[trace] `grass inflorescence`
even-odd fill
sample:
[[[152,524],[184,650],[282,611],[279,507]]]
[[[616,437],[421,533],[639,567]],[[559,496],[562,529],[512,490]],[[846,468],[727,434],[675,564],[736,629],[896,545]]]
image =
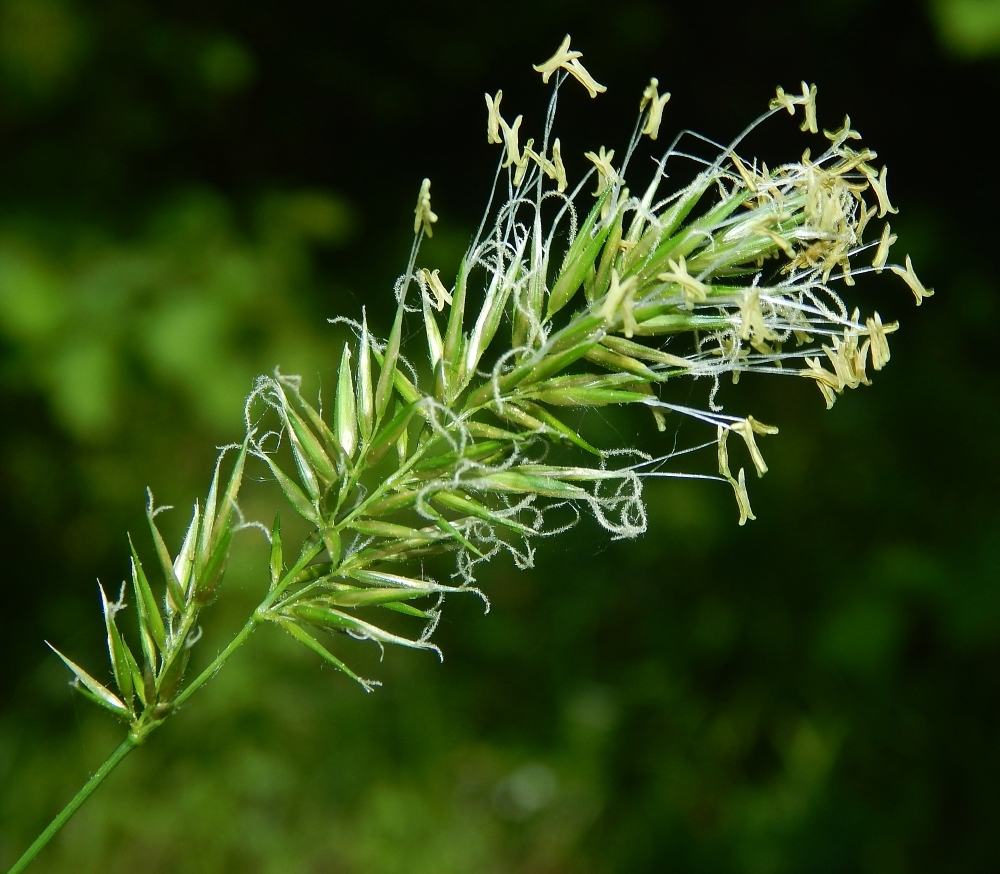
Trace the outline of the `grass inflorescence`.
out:
[[[739,153],[746,135],[767,118],[786,111],[801,118],[801,130],[818,135],[816,88],[803,83],[800,95],[779,88],[766,113],[726,147],[684,131],[655,159],[652,179],[633,194],[625,177],[642,143],[657,141],[668,99],[654,78],[642,93],[636,127],[620,159],[606,146],[584,153],[591,169],[571,185],[554,125],[559,91],[572,77],[593,97],[605,90],[588,72],[567,37],[553,57],[536,67],[553,91],[541,133],[521,143],[523,116],[509,124],[501,112],[502,92],[487,96],[487,140],[502,147],[490,203],[450,287],[435,265],[420,265],[421,242],[438,220],[425,179],[414,211],[414,241],[406,271],[395,284],[396,314],[387,340],[373,336],[366,317],[340,319],[355,335],[342,349],[331,414],[305,397],[298,376],[261,376],[247,401],[245,439],[221,452],[204,505],[196,504],[182,546],[172,555],[158,529],[152,494],[147,513],[163,595],[159,597],[134,546],[131,587],[140,646],[133,651],[118,625],[125,589],[114,603],[100,589],[114,686],[104,685],[60,652],[80,692],[130,726],[114,764],[178,709],[262,623],[272,623],[370,690],[377,682],[360,677],[335,651],[328,631],[365,641],[438,651],[431,640],[445,595],[474,592],[475,566],[505,551],[519,567],[531,566],[536,538],[558,534],[588,511],[615,538],[633,538],[646,530],[643,481],[650,476],[695,476],[731,485],[742,525],[752,518],[745,467],[730,467],[731,437],[740,438],[758,477],[768,471],[757,440],[778,430],[750,416],[727,415],[716,401],[720,379],[754,371],[814,380],[829,408],[843,391],[864,384],[889,361],[888,337],[898,326],[848,308],[837,288],[853,286],[858,274],[889,271],[903,278],[918,303],[934,292],[921,285],[908,256],[902,266],[890,262],[892,204],[874,152],[860,146],[849,119],[825,136],[823,152],[773,166]],[[203,609],[217,597],[236,532],[245,527],[263,528],[270,543],[270,587],[241,632],[199,676],[185,676]],[[662,433],[673,415],[692,418],[706,427],[702,443],[662,453],[648,447],[593,446],[573,424],[573,409],[625,404],[647,407]],[[309,535],[287,555],[278,518],[269,528],[243,519],[239,500],[247,464],[257,465],[277,482],[292,510],[308,523]],[[421,321],[429,369],[421,377],[400,349],[406,322]],[[92,781],[12,869],[20,872],[107,773]],[[678,467],[681,455],[708,447],[717,450],[717,474],[688,473]],[[707,380],[705,407],[677,402],[674,386],[692,379]],[[423,573],[425,558],[453,554],[456,571],[443,582]],[[685,160],[693,170],[687,185],[665,192],[668,170]],[[577,453],[572,464],[553,464],[548,450],[557,443]],[[388,610],[417,622],[411,635],[384,621]]]

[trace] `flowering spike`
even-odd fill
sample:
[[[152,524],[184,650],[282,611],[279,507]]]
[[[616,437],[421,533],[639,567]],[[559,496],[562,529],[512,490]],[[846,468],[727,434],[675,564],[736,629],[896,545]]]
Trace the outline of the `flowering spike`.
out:
[[[670,415],[685,415],[715,429],[720,477],[735,490],[741,525],[753,518],[743,467],[733,476],[726,442],[733,431],[744,441],[758,476],[768,471],[756,438],[778,430],[753,419],[724,415],[713,388],[704,408],[668,402],[657,391],[687,376],[719,386],[721,376],[747,372],[796,374],[813,380],[830,407],[845,389],[869,384],[867,364],[879,371],[889,360],[888,336],[898,325],[848,312],[835,284],[852,285],[850,256],[875,248],[873,272],[884,272],[894,236],[886,223],[876,247],[860,241],[867,222],[895,211],[886,194],[886,172],[870,166],[875,152],[847,145],[857,137],[848,117],[821,154],[786,163],[743,160],[730,148],[709,156],[693,152],[712,143],[668,150],[641,198],[629,198],[624,165],[615,170],[612,150],[586,153],[598,171],[598,199],[578,222],[584,191],[568,193],[559,139],[551,139],[555,99],[550,104],[544,147],[518,146],[521,115],[509,126],[500,115],[501,91],[487,97],[487,140],[503,147],[502,166],[517,187],[535,162],[537,186],[507,194],[506,178],[456,275],[454,303],[437,270],[415,269],[416,243],[434,227],[429,180],[423,180],[414,215],[415,247],[396,288],[397,312],[386,345],[370,337],[363,312],[356,379],[348,344],[341,359],[332,427],[301,397],[298,377],[262,378],[247,404],[248,434],[218,512],[214,483],[200,525],[197,516],[175,563],[156,527],[151,495],[148,516],[168,590],[162,614],[134,555],[134,581],[146,671],[140,671],[113,622],[118,607],[101,594],[120,697],[64,658],[80,690],[145,735],[202,682],[199,678],[175,699],[198,628],[198,612],[212,596],[241,515],[236,501],[247,451],[267,465],[288,501],[310,526],[298,562],[285,573],[277,524],[272,530],[271,589],[252,621],[274,621],[337,667],[351,672],[309,634],[308,625],[386,644],[425,648],[439,616],[438,605],[411,606],[410,599],[470,588],[475,564],[506,548],[521,568],[532,564],[531,536],[556,533],[545,513],[556,508],[588,509],[617,537],[636,537],[646,526],[642,479],[674,474],[662,468],[690,451],[680,446],[658,457],[622,447],[595,448],[549,409],[631,403],[648,406],[662,432]],[[406,307],[407,288],[419,284],[434,385],[426,390],[401,354],[404,318],[421,307]],[[594,95],[604,89],[587,74],[567,36],[554,57],[536,67],[546,80],[573,75]],[[427,621],[420,637],[404,639],[352,614],[355,607],[389,609]],[[456,554],[461,587],[439,586],[418,571],[425,557],[447,550]],[[564,439],[601,458],[590,466],[560,467],[544,464],[546,442]],[[816,131],[816,87],[803,83],[801,96],[777,89],[773,111],[804,109],[803,130]],[[651,78],[640,103],[639,131],[655,140],[667,98]],[[677,159],[697,161],[696,178],[677,192],[659,192]],[[910,258],[890,268],[908,283],[919,303],[934,292],[919,283]],[[299,471],[293,477],[282,471],[276,450],[287,441]],[[267,404],[276,423],[256,437],[257,401]],[[469,334],[463,327],[468,292],[479,315]],[[496,349],[499,326],[513,324],[512,343]],[[134,692],[155,722],[130,711]],[[444,338],[436,315],[452,304]],[[374,393],[370,355],[381,368]],[[488,349],[492,364],[477,369]],[[629,158],[641,143],[633,136]]]
[[[422,182],[415,209],[414,232],[416,234],[422,231],[429,237],[433,237],[432,224],[438,221],[438,216],[431,210],[430,187],[430,180],[426,177]]]

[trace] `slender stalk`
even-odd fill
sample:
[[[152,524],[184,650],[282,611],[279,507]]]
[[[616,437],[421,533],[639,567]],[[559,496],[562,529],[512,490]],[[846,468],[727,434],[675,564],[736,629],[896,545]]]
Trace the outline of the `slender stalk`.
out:
[[[47,844],[61,829],[77,810],[137,744],[130,734],[122,742],[39,836],[9,870],[7,874],[20,874]]]
[[[146,736],[162,724],[166,719],[160,719],[145,724],[136,731],[131,732],[9,870],[6,874],[20,874],[68,821],[85,801],[102,783],[129,752],[145,740]],[[261,621],[255,614],[227,646],[174,700],[175,707],[179,707],[199,688],[210,679],[247,639]]]

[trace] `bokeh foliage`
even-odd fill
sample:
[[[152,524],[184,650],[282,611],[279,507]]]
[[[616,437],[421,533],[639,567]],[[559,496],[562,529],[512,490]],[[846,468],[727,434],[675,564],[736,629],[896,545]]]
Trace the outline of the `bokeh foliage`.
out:
[[[741,410],[783,427],[768,447],[771,472],[753,492],[757,521],[740,530],[729,490],[695,482],[649,485],[651,530],[640,542],[611,544],[592,523],[542,547],[536,569],[519,573],[502,561],[481,576],[495,609],[454,600],[437,635],[447,660],[399,651],[364,669],[387,685],[370,697],[279,637],[264,633],[102,789],[37,863],[37,871],[589,872],[663,870],[730,872],[988,870],[1000,855],[996,685],[1000,671],[1000,519],[995,502],[996,360],[989,355],[998,308],[980,114],[1000,97],[993,2],[940,0],[898,18],[889,2],[853,0],[832,18],[817,4],[775,0],[762,15],[732,3],[714,18],[675,4],[624,3],[592,15],[571,2],[508,3],[504,14],[440,1],[416,10],[329,10],[304,2],[248,8],[235,2],[74,4],[67,0],[0,0],[0,487],[5,574],[0,623],[0,865],[11,860],[117,741],[119,728],[74,700],[43,636],[88,666],[103,658],[95,575],[111,587],[127,572],[124,531],[141,531],[142,488],[184,507],[207,483],[214,446],[239,437],[242,399],[258,371],[303,372],[314,386],[331,380],[342,335],[323,320],[365,306],[385,334],[393,279],[404,268],[413,197],[422,176],[432,177],[440,222],[428,253],[449,274],[477,221],[495,157],[486,144],[482,92],[503,86],[508,102],[537,112],[545,96],[530,70],[569,29],[608,95],[563,101],[559,133],[576,151],[624,142],[649,74],[674,93],[665,120],[725,140],[763,108],[775,84],[817,80],[821,124],[834,128],[846,111],[891,168],[901,241],[939,294],[915,312],[903,291],[879,291],[878,309],[901,322],[889,368],[827,412],[806,380],[748,380]],[[228,571],[233,597],[205,630],[222,644],[264,580],[267,551],[247,533],[244,560]],[[770,162],[799,154],[794,126],[771,126],[757,149]],[[630,440],[648,421],[595,415],[595,425]]]

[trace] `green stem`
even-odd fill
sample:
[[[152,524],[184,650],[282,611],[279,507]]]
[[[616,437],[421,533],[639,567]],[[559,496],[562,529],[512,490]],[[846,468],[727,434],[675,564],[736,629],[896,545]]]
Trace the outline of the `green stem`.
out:
[[[255,613],[236,636],[202,672],[197,678],[187,685],[184,689],[174,700],[175,706],[179,707],[199,688],[213,676],[236,650],[243,644],[261,621]]]
[[[59,831],[83,803],[137,744],[130,736],[123,741],[39,836],[9,870],[7,874],[20,874]]]
[[[110,774],[129,752],[145,740],[146,736],[162,724],[165,718],[141,726],[138,732],[131,732],[9,870],[6,874],[20,874],[59,831],[86,800]],[[246,640],[261,621],[255,613],[229,644],[174,700],[174,705],[179,706],[215,674],[224,663]]]

